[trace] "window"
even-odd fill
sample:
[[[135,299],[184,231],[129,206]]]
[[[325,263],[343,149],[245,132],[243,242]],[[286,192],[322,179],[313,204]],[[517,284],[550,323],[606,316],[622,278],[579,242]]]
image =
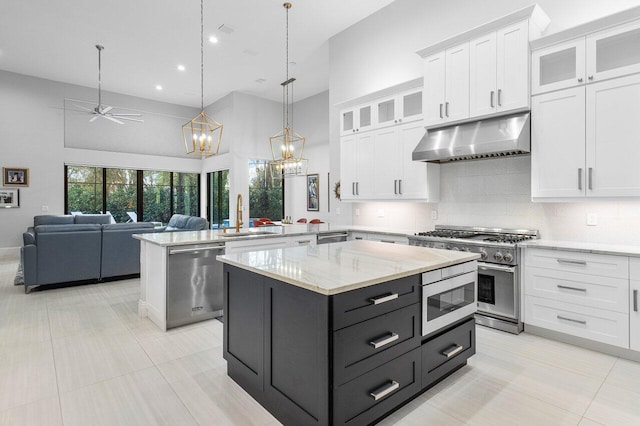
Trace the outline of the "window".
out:
[[[150,222],[152,221],[157,222],[168,223],[171,216],[171,172],[163,171],[143,171],[143,220]]]
[[[73,166],[67,166],[66,180],[67,202],[66,212],[100,213],[104,210],[103,199],[103,169],[95,167]]]
[[[266,160],[249,160],[249,201],[250,217],[255,218],[264,217],[273,220],[282,220],[284,213],[284,180],[273,180]]]
[[[217,229],[221,227],[229,227],[229,170],[221,170],[223,171],[212,172],[207,174],[208,212],[208,219],[211,224],[211,229]]]
[[[200,195],[199,174],[164,171],[147,171],[131,169],[104,168],[85,166],[65,166],[65,212],[96,213],[110,212],[116,222],[145,221],[167,223],[174,213],[196,216],[200,215],[199,201]]]
[[[137,171],[129,169],[106,169],[106,211],[110,212],[116,222],[138,222],[137,196],[138,192],[137,183]]]

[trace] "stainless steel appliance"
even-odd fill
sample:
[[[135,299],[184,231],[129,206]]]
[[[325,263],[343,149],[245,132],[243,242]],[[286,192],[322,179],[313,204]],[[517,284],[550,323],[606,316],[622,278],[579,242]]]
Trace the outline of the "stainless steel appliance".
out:
[[[223,244],[209,245],[192,245],[180,246],[169,249],[167,273],[167,329],[187,324],[221,316],[223,312],[223,265],[216,260],[216,256],[224,254],[225,248]]]
[[[422,273],[422,335],[425,336],[444,327],[475,313],[477,308],[476,277],[477,262],[473,261],[438,270]]]
[[[526,240],[539,238],[537,230],[467,227],[436,225],[435,230],[428,232],[421,232],[408,238],[411,245],[452,250],[458,250],[478,253],[482,256],[478,264],[477,295],[477,304],[476,323],[518,334],[523,328],[520,312],[520,297],[521,297],[519,264],[521,256],[518,243]]]
[[[348,231],[332,231],[328,232],[321,232],[317,234],[317,244],[324,244],[338,242],[342,242],[347,241],[348,235]]]
[[[530,152],[530,114],[525,112],[475,121],[461,124],[435,128],[429,128],[412,153],[412,159],[416,161],[437,162],[437,163],[460,160],[465,160],[512,155],[525,154]]]

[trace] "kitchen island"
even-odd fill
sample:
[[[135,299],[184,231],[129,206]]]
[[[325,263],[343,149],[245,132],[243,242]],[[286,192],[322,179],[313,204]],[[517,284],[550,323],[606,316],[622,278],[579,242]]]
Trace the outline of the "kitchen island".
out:
[[[476,254],[365,241],[350,241],[332,244],[257,251],[217,256],[224,265],[224,353],[228,375],[284,424],[368,424],[386,415],[461,367],[475,351],[475,323],[471,314],[424,333],[423,308],[423,283],[453,281],[449,276],[468,279],[473,292],[469,308],[475,309]],[[457,307],[436,306],[443,314],[453,312]]]

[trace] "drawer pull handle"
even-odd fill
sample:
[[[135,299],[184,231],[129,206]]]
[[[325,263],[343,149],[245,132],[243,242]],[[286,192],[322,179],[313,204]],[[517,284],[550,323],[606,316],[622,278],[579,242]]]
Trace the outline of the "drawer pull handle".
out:
[[[462,345],[456,345],[454,344],[453,346],[446,350],[442,352],[442,355],[446,356],[447,358],[451,358],[463,351],[463,349],[464,349]]]
[[[387,302],[391,301],[398,298],[398,293],[393,293],[384,296],[380,296],[369,299],[372,304],[376,305]]]
[[[566,317],[559,315],[557,315],[557,319],[562,320],[563,320],[580,324],[585,325],[587,324],[587,321],[583,320],[578,320]]]
[[[638,291],[639,290],[635,289],[633,291],[633,310],[636,312],[638,312]]]
[[[373,399],[377,401],[385,397],[400,388],[400,384],[396,381],[392,380],[390,384],[386,385],[371,392],[370,395]]]
[[[587,262],[583,260],[564,259],[558,258],[557,261],[559,263],[571,264],[578,265],[585,265],[586,267]]]
[[[368,343],[377,349],[395,341],[399,339],[399,335],[395,333],[389,333],[391,334],[377,339]]]
[[[392,243],[392,244],[396,242],[392,240],[387,240],[381,239],[380,242],[387,243]]]
[[[298,244],[302,245],[305,244],[310,244],[311,242],[311,240],[302,240],[298,241]]]
[[[559,285],[558,283],[557,287],[560,289],[575,290],[573,291],[587,292],[587,289],[585,288],[581,288],[569,286]]]

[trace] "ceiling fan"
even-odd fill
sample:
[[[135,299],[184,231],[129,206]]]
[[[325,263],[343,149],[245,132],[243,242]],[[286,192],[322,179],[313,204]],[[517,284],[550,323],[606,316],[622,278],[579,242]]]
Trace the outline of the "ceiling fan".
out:
[[[92,117],[88,122],[94,122],[99,117],[101,117],[119,124],[124,124],[123,120],[139,122],[144,122],[143,120],[131,117],[138,117],[142,115],[136,113],[130,114],[112,113],[113,106],[104,106],[101,102],[101,52],[105,47],[101,45],[96,45],[98,52],[98,105],[93,109],[74,104],[78,108],[88,111]]]

